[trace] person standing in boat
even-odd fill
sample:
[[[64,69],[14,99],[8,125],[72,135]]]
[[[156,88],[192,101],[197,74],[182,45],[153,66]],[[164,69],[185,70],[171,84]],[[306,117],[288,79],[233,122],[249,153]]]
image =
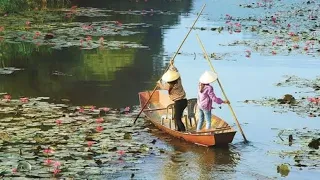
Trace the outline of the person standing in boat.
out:
[[[228,101],[224,101],[220,98],[216,97],[216,96],[213,89],[213,87],[209,84],[217,80],[217,74],[211,71],[205,71],[201,76],[199,80],[199,86],[198,97],[197,101],[199,117],[198,118],[198,122],[196,130],[199,131],[202,129],[204,118],[206,121],[206,128],[208,131],[211,127],[211,115],[212,103],[214,102],[218,104],[226,103],[230,103]]]
[[[169,96],[172,101],[174,101],[174,118],[179,131],[186,131],[185,126],[182,121],[182,117],[184,109],[187,107],[187,103],[186,94],[182,85],[182,81],[181,80],[180,75],[176,67],[174,67],[173,62],[171,59],[169,69],[162,77],[160,81],[158,81],[158,88],[168,90]],[[161,82],[165,80],[165,83]]]

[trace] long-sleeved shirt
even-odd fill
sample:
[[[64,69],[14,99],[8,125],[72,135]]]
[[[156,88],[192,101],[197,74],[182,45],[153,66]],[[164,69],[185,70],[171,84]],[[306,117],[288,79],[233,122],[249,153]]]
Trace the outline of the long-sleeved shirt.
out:
[[[203,89],[202,92],[198,91],[198,98],[197,103],[200,109],[205,110],[211,110],[212,108],[212,102],[214,102],[218,104],[222,104],[224,101],[220,98],[216,97],[212,86],[208,84],[206,84]]]
[[[175,101],[183,99],[186,97],[186,94],[183,88],[181,78],[179,77],[176,81],[176,83],[172,84],[171,90],[170,88],[170,84],[168,83],[164,83],[166,84],[159,83],[159,87],[162,89],[168,90],[170,99],[173,101]],[[178,73],[178,71],[174,66],[170,66],[169,70],[177,71]]]

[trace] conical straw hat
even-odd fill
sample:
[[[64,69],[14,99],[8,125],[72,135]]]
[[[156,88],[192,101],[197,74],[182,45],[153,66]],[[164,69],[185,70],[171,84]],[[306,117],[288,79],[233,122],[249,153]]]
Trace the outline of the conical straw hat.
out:
[[[211,71],[205,71],[201,76],[199,80],[200,83],[204,84],[208,84],[213,82],[216,81],[218,77],[217,74]]]
[[[177,72],[172,70],[168,70],[162,77],[162,81],[163,80],[167,82],[171,82],[177,80],[180,76],[181,75]]]

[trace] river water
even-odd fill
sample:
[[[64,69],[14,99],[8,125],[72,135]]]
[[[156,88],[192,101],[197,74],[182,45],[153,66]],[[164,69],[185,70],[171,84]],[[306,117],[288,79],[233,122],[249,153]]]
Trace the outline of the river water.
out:
[[[315,77],[319,72],[319,64],[318,58],[304,55],[286,56],[282,55],[272,56],[253,53],[250,59],[246,58],[244,52],[247,48],[243,46],[222,46],[218,45],[238,40],[255,38],[251,33],[230,34],[226,32],[219,33],[215,31],[197,29],[192,31],[175,60],[175,65],[179,69],[188,98],[196,97],[198,79],[203,71],[209,70],[208,64],[203,57],[201,49],[196,39],[196,33],[200,37],[209,53],[230,53],[224,60],[212,61],[227,95],[234,109],[249,143],[245,144],[239,130],[232,144],[227,147],[206,148],[190,144],[170,137],[162,133],[146,122],[146,126],[151,129],[151,134],[157,141],[155,145],[164,148],[169,152],[158,156],[144,158],[142,164],[136,165],[136,170],[118,173],[105,177],[109,179],[128,179],[134,174],[134,179],[279,179],[283,178],[292,179],[318,179],[320,172],[319,168],[303,168],[293,167],[288,175],[283,177],[277,171],[277,165],[284,163],[293,164],[293,158],[280,157],[272,152],[291,147],[275,143],[278,138],[278,131],[273,129],[312,127],[320,129],[320,122],[310,118],[300,117],[293,113],[275,113],[273,108],[250,105],[242,103],[248,99],[259,99],[267,96],[280,97],[287,93],[294,94],[297,90],[291,87],[278,88],[274,85],[286,75],[295,75],[308,78]],[[150,48],[131,51],[115,50],[84,50],[72,47],[61,50],[54,50],[50,53],[34,53],[24,62],[19,59],[13,59],[8,65],[26,69],[10,76],[0,76],[0,92],[8,92],[15,97],[24,96],[30,97],[47,96],[57,100],[68,98],[73,105],[87,105],[106,106],[115,108],[138,105],[138,92],[153,89],[155,82],[161,75],[169,60],[176,50],[191,26],[203,4],[207,2],[206,9],[195,27],[213,27],[226,23],[219,18],[227,14],[239,17],[250,15],[258,16],[273,10],[240,8],[239,1],[231,0],[227,1],[205,0],[194,1],[190,0],[172,1],[124,1],[120,3],[116,1],[100,1],[96,0],[86,1],[77,0],[76,4],[80,7],[91,7],[119,11],[140,10],[170,12],[169,14],[149,14],[137,16],[128,14],[123,15],[116,13],[106,17],[77,17],[76,21],[87,22],[106,20],[119,21],[124,24],[133,22],[151,24],[152,26],[143,28],[141,34],[125,37],[112,37],[116,39],[135,40]],[[230,112],[225,105],[221,109],[217,108],[213,111],[237,129]],[[215,91],[218,96],[223,97],[220,88],[215,84]],[[51,74],[57,71],[66,74],[58,76]]]

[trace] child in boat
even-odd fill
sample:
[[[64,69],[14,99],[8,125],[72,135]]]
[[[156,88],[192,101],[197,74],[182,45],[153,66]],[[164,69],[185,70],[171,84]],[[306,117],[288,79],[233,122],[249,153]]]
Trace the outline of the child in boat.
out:
[[[217,74],[213,72],[207,71],[205,71],[202,75],[199,80],[199,87],[197,105],[198,103],[198,110],[199,114],[197,128],[195,130],[200,131],[203,125],[203,121],[205,118],[206,122],[206,129],[210,129],[211,127],[211,115],[212,103],[214,102],[218,104],[226,103],[230,103],[228,101],[224,101],[220,98],[216,97],[216,96],[213,89],[213,87],[209,84],[217,80]]]
[[[182,85],[182,84],[179,72],[178,72],[177,68],[174,67],[173,62],[171,59],[169,69],[162,77],[160,81],[158,81],[158,86],[162,89],[168,90],[169,96],[172,101],[174,101],[174,118],[179,131],[185,131],[185,126],[182,121],[181,119],[183,114],[184,109],[187,107],[187,103],[186,94]],[[166,82],[164,84],[162,80]]]

